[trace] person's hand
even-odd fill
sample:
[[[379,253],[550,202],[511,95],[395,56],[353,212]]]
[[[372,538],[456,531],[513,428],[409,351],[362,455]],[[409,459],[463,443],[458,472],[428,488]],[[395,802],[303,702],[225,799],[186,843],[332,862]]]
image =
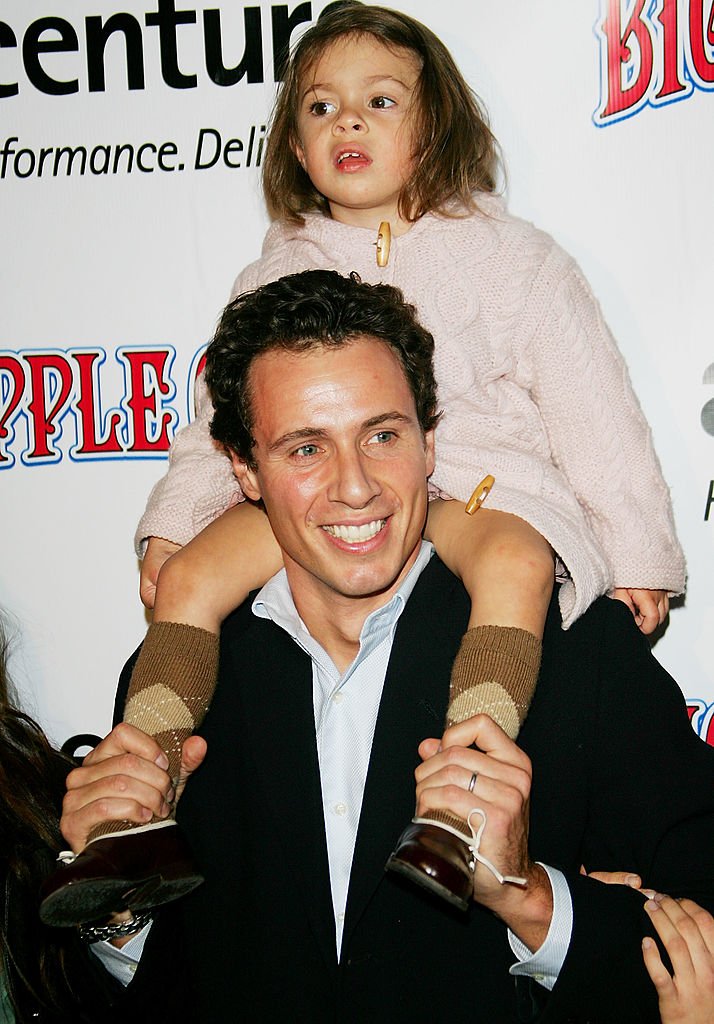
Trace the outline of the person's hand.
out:
[[[552,893],[546,872],[529,858],[528,846],[529,804],[532,774],[530,759],[488,715],[477,715],[446,730],[441,741],[431,738],[423,741],[418,749],[423,762],[416,770],[417,817],[429,817],[429,811],[443,808],[466,822],[474,808],[481,808],[488,817],[481,844],[481,852],[502,874],[526,878],[527,885],[522,887],[507,883],[502,886],[485,866],[477,863],[474,875],[474,899],[494,912],[534,951],[545,939],[552,914]],[[472,820],[476,830],[483,819],[474,814]],[[468,789],[474,772],[478,776],[472,792]]]
[[[625,603],[630,609],[640,630],[647,635],[651,634],[657,627],[663,623],[669,613],[669,598],[666,591],[631,588],[615,588],[612,593],[612,597]]]
[[[181,546],[165,539],[156,537],[149,537],[144,557],[141,564],[139,589],[141,601],[147,609],[153,609],[155,601],[157,584],[160,570],[164,564]]]
[[[173,803],[178,800],[190,775],[202,762],[206,752],[206,744],[202,737],[192,736],[184,742],[179,781],[174,794],[166,769],[168,765],[166,756],[154,739],[131,725],[120,723],[84,760],[83,765],[69,774],[60,827],[73,852],[81,852],[93,827],[106,820],[127,820],[140,824],[148,822],[152,816],[167,817]]]
[[[636,873],[625,871],[605,872],[607,871],[587,871],[583,864],[580,869],[580,874],[584,875],[606,884],[613,884],[624,885],[645,892],[649,892],[652,890],[642,890],[642,881],[640,876]]]
[[[657,991],[662,1024],[714,1024],[714,917],[691,900],[684,899],[679,901],[666,896],[657,895],[655,899],[647,901],[645,908],[671,960],[673,975],[669,972],[662,962],[656,943],[649,936],[643,940],[643,954],[646,968]]]

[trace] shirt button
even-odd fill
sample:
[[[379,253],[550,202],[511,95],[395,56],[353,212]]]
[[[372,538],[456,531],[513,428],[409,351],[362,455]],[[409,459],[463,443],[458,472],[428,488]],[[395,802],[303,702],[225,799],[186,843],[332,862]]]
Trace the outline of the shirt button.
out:
[[[344,922],[345,918],[345,914],[344,912],[340,912],[337,916],[338,921],[340,922]]]
[[[534,980],[540,983],[544,982],[545,978],[543,974],[536,974],[534,975],[533,976]]]
[[[137,964],[133,963],[129,965],[129,971],[132,975],[136,973],[137,968]]]
[[[346,804],[342,803],[337,803],[334,808],[334,812],[339,816],[344,816],[348,809]]]
[[[333,695],[332,699],[335,704],[338,704],[342,702],[344,698],[344,695],[340,690]]]

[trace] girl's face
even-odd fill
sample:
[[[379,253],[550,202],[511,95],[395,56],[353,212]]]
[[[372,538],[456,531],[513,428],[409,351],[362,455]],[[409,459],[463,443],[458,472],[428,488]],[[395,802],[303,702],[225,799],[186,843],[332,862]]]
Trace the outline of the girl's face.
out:
[[[298,141],[294,151],[313,184],[328,201],[332,218],[348,224],[376,229],[382,220],[390,221],[392,232],[398,234],[408,229],[409,224],[400,219],[397,208],[399,193],[412,172],[415,162],[412,123],[413,104],[420,71],[419,60],[408,50],[392,51],[371,36],[341,38],[329,47],[301,82],[298,110]]]

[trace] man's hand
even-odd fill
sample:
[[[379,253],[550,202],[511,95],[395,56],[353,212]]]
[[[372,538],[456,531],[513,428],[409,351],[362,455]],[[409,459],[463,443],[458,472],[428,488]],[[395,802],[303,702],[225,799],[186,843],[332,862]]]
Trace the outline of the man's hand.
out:
[[[666,591],[631,588],[616,588],[612,593],[612,597],[625,603],[630,609],[640,630],[647,635],[651,634],[657,627],[663,623],[669,612],[669,598]]]
[[[156,590],[159,574],[163,565],[181,546],[163,538],[149,537],[145,554],[141,564],[140,579],[140,598],[147,609],[153,609],[155,601]]]
[[[474,875],[474,899],[496,913],[531,950],[536,950],[545,939],[552,914],[552,892],[546,872],[531,860],[528,851],[529,802],[532,776],[530,759],[488,715],[478,715],[446,730],[441,740],[427,739],[418,748],[423,762],[417,769],[417,816],[428,817],[430,810],[443,809],[466,821],[474,808],[479,807],[488,815],[480,851],[504,874],[527,878],[527,887],[500,883],[484,866],[477,863]],[[475,772],[478,776],[472,793],[467,789]],[[476,830],[482,819],[475,814],[472,821]]]
[[[171,781],[165,769],[168,765],[166,756],[154,739],[136,728],[121,722],[84,760],[83,765],[68,776],[60,828],[72,850],[77,854],[83,849],[92,828],[103,821],[125,819],[141,824],[148,822],[152,816],[167,817],[172,803],[178,800],[189,776],[202,762],[206,752],[206,741],[197,736],[188,737],[183,747],[180,779],[175,794],[172,790]]]

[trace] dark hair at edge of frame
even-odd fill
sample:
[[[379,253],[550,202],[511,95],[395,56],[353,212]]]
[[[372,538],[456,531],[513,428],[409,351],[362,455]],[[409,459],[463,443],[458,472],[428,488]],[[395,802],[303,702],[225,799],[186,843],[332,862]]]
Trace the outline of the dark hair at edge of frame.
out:
[[[224,310],[214,337],[207,350],[205,373],[214,408],[211,432],[214,439],[236,452],[249,465],[254,469],[251,400],[250,369],[257,356],[276,349],[303,353],[318,346],[341,347],[362,336],[378,339],[388,344],[399,360],[414,398],[418,421],[423,432],[433,429],[439,418],[433,363],[434,344],[432,335],[418,322],[414,307],[406,303],[400,290],[388,285],[363,284],[356,273],[347,278],[334,271],[313,270],[287,276],[237,297]]]
[[[0,869],[2,873],[0,904],[0,966],[18,1022],[47,1012],[53,1015],[61,1010],[70,1013],[76,1006],[68,971],[68,948],[80,940],[65,929],[51,929],[40,922],[37,909],[39,886],[52,863],[52,855],[63,843],[59,828],[59,811],[65,790],[64,779],[75,764],[52,747],[39,725],[15,705],[15,696],[7,669],[9,642],[0,615]],[[88,1019],[79,1014],[77,1021]]]
[[[414,171],[400,192],[399,203],[400,215],[411,222],[430,212],[455,215],[448,207],[454,200],[468,212],[477,206],[477,192],[495,192],[501,153],[482,105],[464,79],[447,48],[430,29],[405,14],[379,6],[366,6],[354,0],[342,0],[327,8],[299,40],[286,67],[285,78],[273,110],[262,173],[264,195],[271,217],[302,224],[304,212],[317,211],[329,216],[328,200],[315,188],[293,152],[298,134],[299,94],[302,80],[330,45],[342,38],[370,36],[393,50],[406,50],[416,55],[421,65],[412,118],[413,137],[419,142]]]

